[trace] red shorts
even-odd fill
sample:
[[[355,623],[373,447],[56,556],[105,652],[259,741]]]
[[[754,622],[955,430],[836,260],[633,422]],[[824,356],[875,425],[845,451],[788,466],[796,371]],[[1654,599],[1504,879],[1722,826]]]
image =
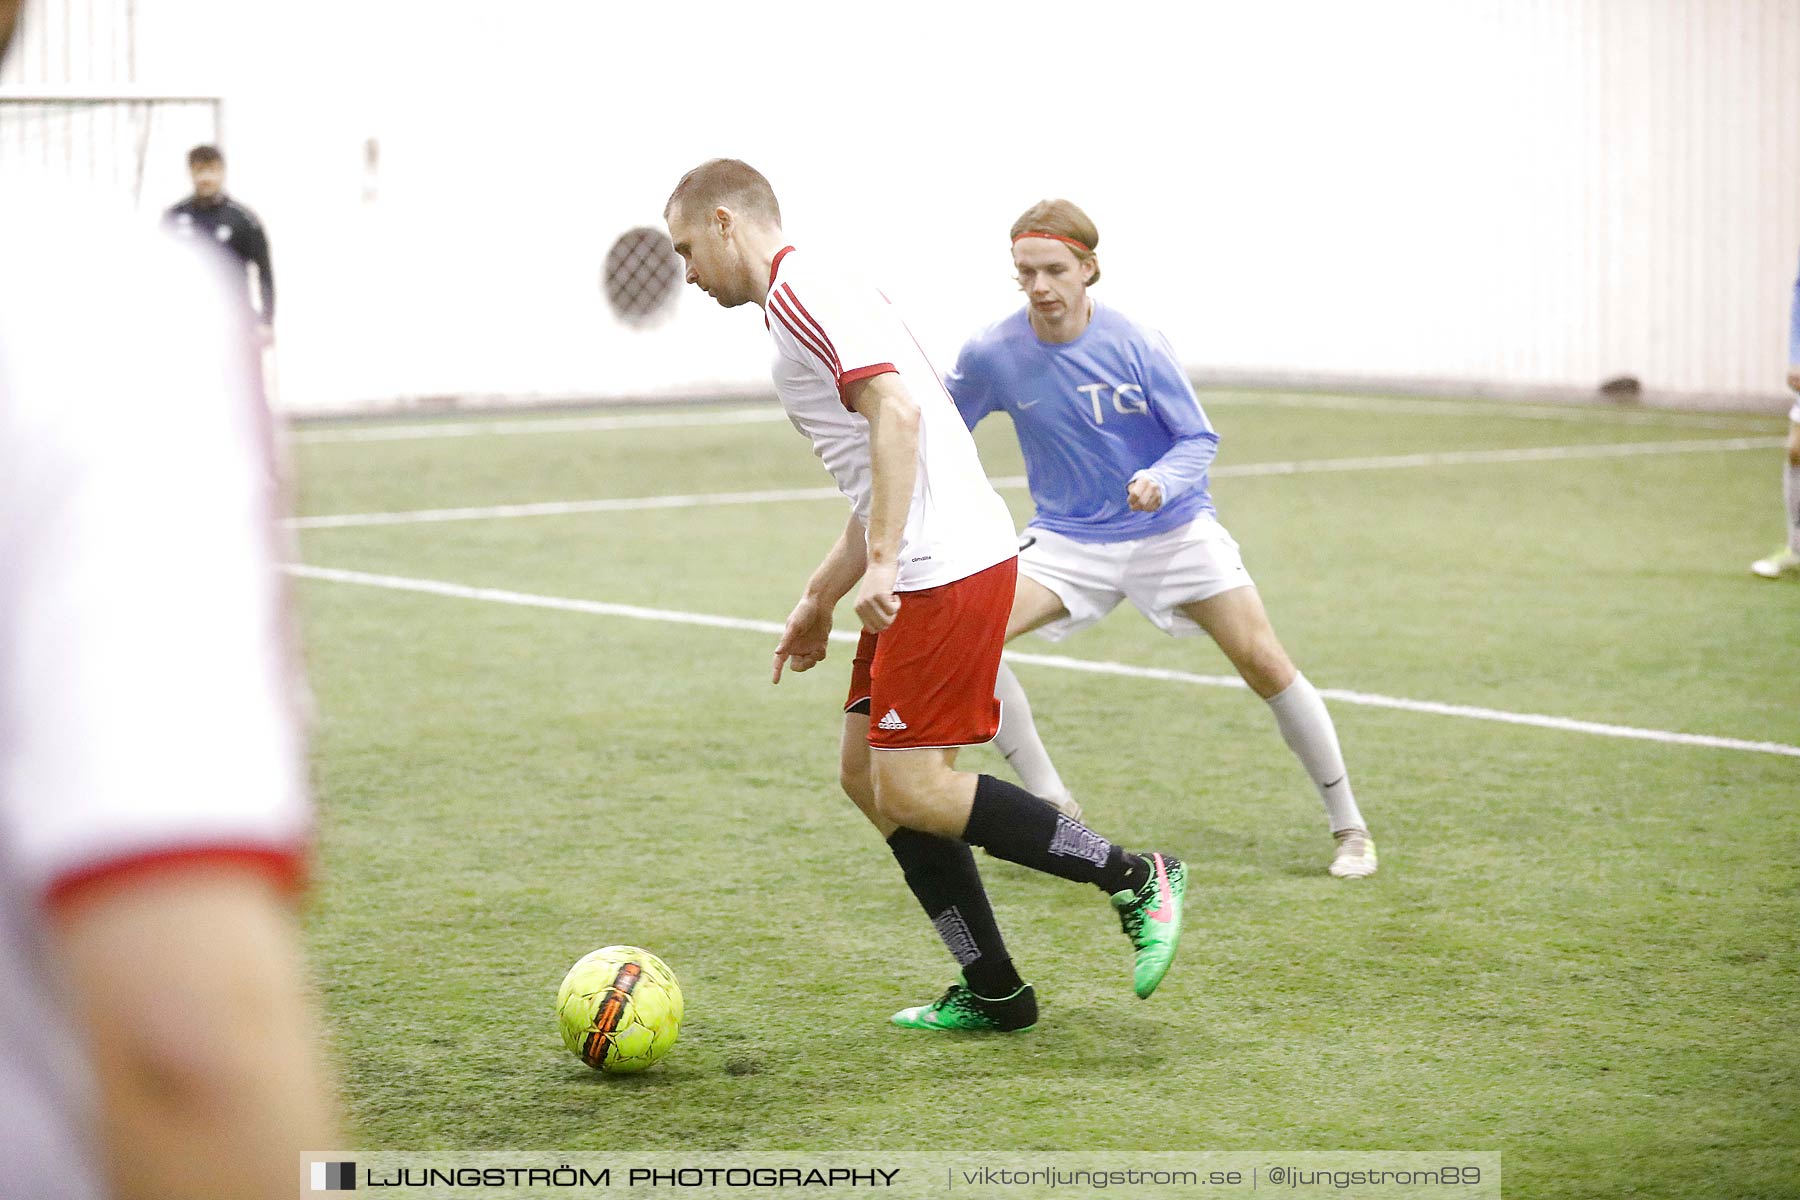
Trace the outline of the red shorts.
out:
[[[1010,558],[976,574],[936,588],[900,593],[901,608],[893,624],[878,636],[863,631],[854,660],[846,710],[870,700],[868,744],[876,750],[963,746],[989,742],[999,730],[1000,708],[994,688],[1016,583],[1017,558]]]

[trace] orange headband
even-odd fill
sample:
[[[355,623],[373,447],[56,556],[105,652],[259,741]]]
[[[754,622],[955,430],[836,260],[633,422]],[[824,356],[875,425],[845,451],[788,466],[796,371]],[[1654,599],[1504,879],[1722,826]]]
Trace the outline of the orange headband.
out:
[[[1076,239],[1046,232],[1029,231],[1019,235],[1013,242],[1030,238],[1039,238],[1059,241],[1070,245],[1090,254],[1094,253],[1093,248]]]

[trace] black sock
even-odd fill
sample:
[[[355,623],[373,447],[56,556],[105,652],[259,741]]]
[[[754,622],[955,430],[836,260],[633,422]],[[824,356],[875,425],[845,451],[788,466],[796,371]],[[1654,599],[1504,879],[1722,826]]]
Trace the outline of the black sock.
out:
[[[962,970],[969,987],[978,995],[990,999],[1006,998],[1023,986],[1006,949],[973,855],[966,843],[900,828],[887,840],[909,886]]]
[[[1142,857],[1128,853],[1056,809],[1053,805],[1013,784],[981,774],[963,840],[985,848],[999,858],[1074,881],[1092,883],[1108,893],[1136,889],[1148,875]]]

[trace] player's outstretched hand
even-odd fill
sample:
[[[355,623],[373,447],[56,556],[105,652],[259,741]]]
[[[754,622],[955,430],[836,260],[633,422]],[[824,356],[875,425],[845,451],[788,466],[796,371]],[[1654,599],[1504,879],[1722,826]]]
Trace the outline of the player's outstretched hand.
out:
[[[1130,481],[1128,488],[1128,500],[1130,508],[1135,511],[1152,512],[1156,511],[1162,506],[1163,500],[1162,488],[1156,480],[1147,474],[1141,472]]]
[[[901,599],[894,589],[897,572],[897,563],[871,563],[865,571],[855,604],[855,609],[866,631],[877,635],[893,623],[900,609]]]
[[[778,685],[785,666],[797,672],[805,672],[823,661],[827,656],[833,614],[832,610],[810,597],[803,596],[788,617],[782,636],[774,652],[772,682]]]

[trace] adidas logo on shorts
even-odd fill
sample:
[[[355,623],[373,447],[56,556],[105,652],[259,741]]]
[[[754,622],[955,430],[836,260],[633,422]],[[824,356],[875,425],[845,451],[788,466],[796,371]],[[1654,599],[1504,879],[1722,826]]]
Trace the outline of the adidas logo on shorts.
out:
[[[888,712],[878,723],[878,728],[885,730],[896,731],[908,729],[906,724],[900,717],[895,709],[890,708]]]

